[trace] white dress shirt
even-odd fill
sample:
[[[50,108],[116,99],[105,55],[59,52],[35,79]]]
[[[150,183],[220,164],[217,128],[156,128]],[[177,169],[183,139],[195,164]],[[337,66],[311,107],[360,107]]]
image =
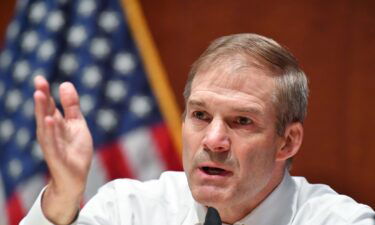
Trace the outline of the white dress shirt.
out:
[[[77,220],[72,224],[85,225],[203,225],[206,212],[205,207],[194,201],[188,186],[185,174],[181,172],[164,172],[159,179],[145,182],[127,179],[121,179],[115,180],[103,186],[99,191],[85,206],[81,211]],[[309,184],[304,177],[292,177],[287,172],[277,188],[255,209],[234,225],[364,225],[375,225],[374,219],[375,213],[370,207],[356,202],[349,197],[338,194],[326,185],[316,184]],[[40,194],[27,216],[21,221],[20,225],[52,225],[42,214]]]

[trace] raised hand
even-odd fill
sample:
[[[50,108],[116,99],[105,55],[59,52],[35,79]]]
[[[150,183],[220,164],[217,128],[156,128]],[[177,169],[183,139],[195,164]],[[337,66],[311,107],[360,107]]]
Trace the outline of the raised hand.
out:
[[[60,98],[64,113],[64,115],[57,109],[54,101],[50,95],[49,84],[43,77],[37,76],[34,81],[35,85],[34,99],[35,103],[35,113],[37,124],[37,137],[49,169],[51,175],[51,179],[43,196],[42,203],[42,208],[44,213],[47,218],[56,224],[69,224],[74,218],[78,211],[80,202],[84,192],[93,152],[93,144],[91,136],[85,120],[80,110],[79,103],[79,98],[77,92],[72,84],[67,82],[61,84],[59,90]]]

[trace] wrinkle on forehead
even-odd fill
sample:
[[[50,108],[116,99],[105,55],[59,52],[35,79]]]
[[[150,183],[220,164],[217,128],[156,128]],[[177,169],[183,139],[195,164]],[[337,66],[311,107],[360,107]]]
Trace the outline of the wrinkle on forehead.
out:
[[[193,82],[197,82],[194,86],[202,82],[204,82],[210,85],[217,87],[239,90],[244,90],[248,89],[247,85],[249,85],[250,78],[248,76],[256,74],[255,75],[266,80],[269,79],[273,80],[268,71],[263,67],[256,63],[250,65],[249,60],[246,60],[242,57],[233,57],[233,58],[216,62],[212,64],[208,67],[202,68],[198,73]],[[270,83],[263,82],[262,85],[269,85]],[[271,85],[275,84],[271,81]]]
[[[256,68],[270,75],[273,74],[273,70],[263,62],[252,56],[242,53],[233,53],[235,54],[221,55],[212,56],[211,60],[207,60],[201,64],[196,73],[205,73],[209,71],[212,71],[218,68],[222,68],[223,72],[232,73],[241,72],[242,69],[249,68]]]

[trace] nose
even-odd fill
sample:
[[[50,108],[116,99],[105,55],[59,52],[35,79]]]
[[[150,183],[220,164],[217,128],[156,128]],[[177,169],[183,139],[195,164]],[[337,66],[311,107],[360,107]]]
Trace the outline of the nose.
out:
[[[225,122],[219,119],[213,119],[207,128],[205,136],[203,140],[203,147],[212,151],[220,152],[227,151],[230,149],[230,141],[227,128]]]

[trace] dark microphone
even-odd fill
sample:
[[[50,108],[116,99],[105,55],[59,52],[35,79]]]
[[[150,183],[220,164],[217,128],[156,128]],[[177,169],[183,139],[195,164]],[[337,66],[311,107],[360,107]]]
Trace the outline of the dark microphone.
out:
[[[211,207],[208,207],[207,213],[205,219],[204,225],[222,225],[222,222],[220,216],[218,212],[215,208]]]

